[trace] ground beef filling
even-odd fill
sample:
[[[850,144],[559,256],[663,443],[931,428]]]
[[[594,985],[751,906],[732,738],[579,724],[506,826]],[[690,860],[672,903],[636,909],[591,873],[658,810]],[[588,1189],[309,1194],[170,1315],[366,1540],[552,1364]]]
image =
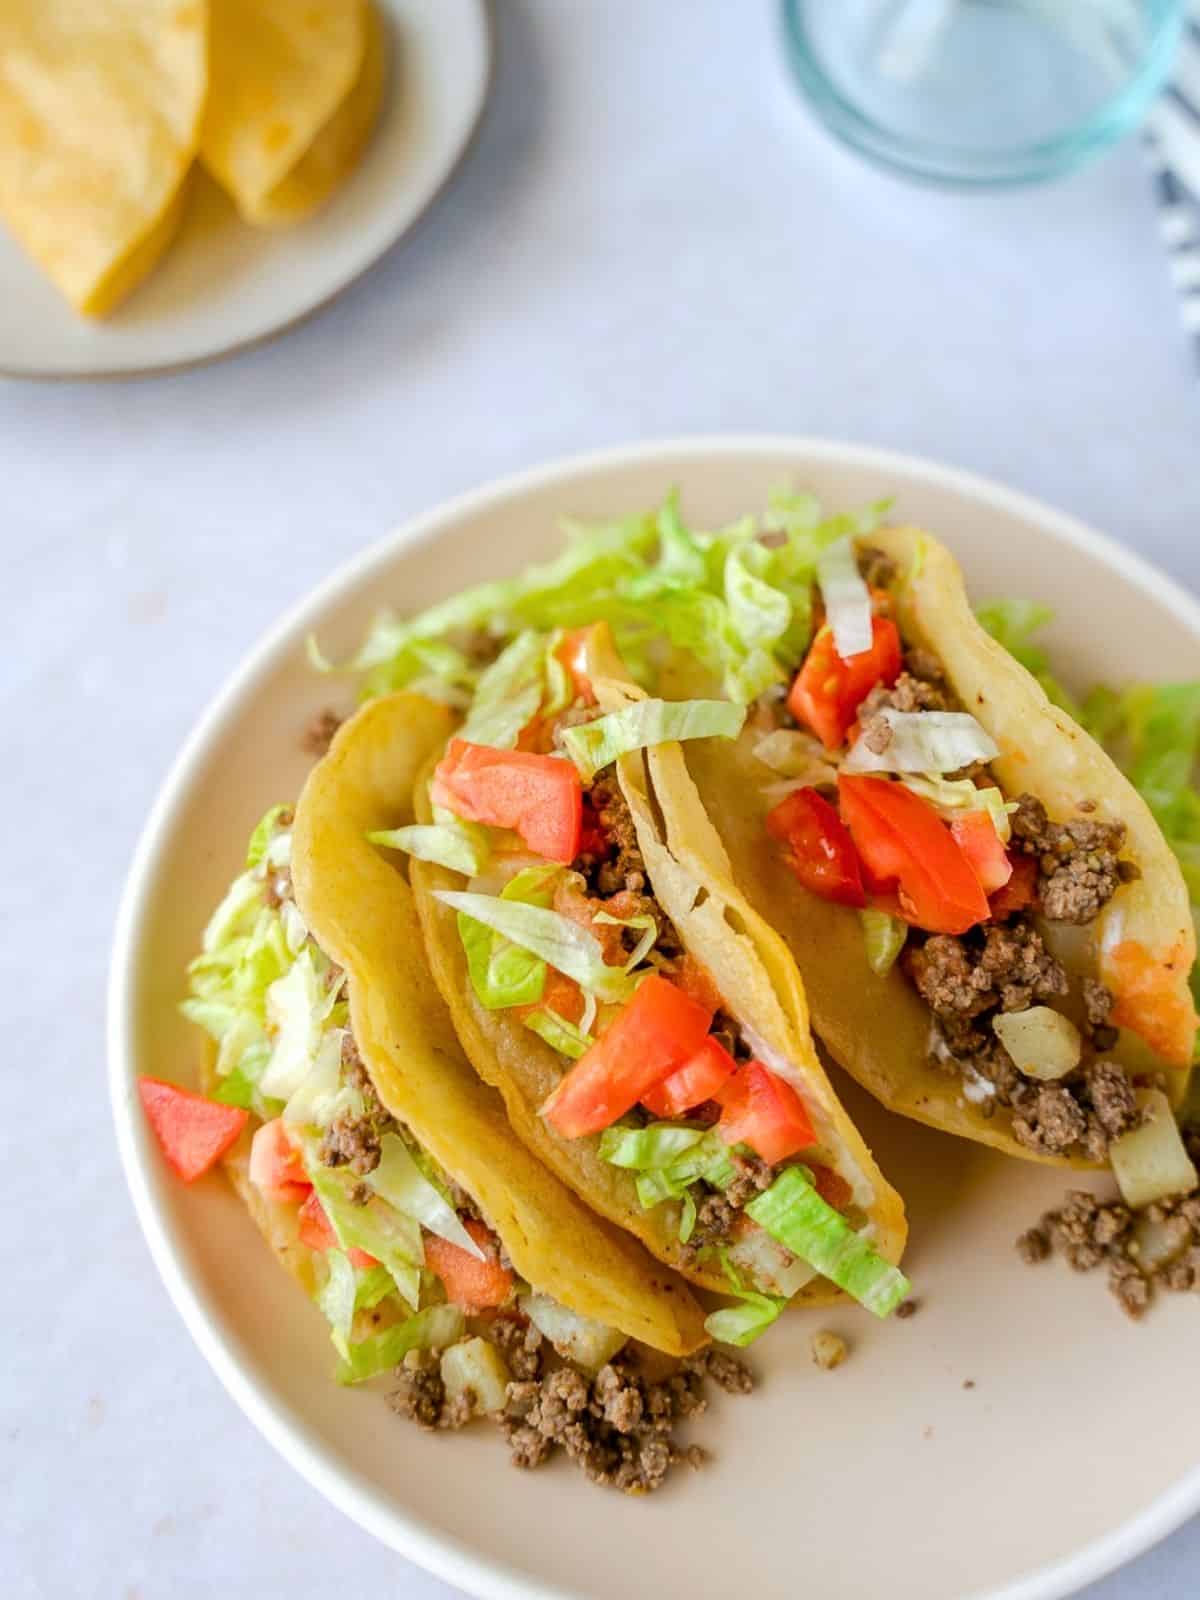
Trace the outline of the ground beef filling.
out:
[[[735,1152],[730,1157],[738,1174],[725,1190],[717,1191],[700,1184],[694,1185],[692,1191],[697,1210],[693,1231],[682,1252],[683,1262],[688,1265],[696,1265],[716,1248],[730,1242],[742,1210],[755,1196],[770,1187],[780,1170],[752,1154],[743,1155]]]
[[[337,1115],[325,1134],[320,1147],[320,1160],[324,1165],[335,1168],[345,1166],[361,1178],[373,1171],[380,1162],[382,1139],[387,1133],[398,1131],[399,1125],[379,1100],[351,1033],[347,1030],[344,1035],[342,1053],[344,1082],[359,1091],[363,1102],[363,1113],[358,1117],[345,1110]],[[356,1192],[350,1196],[363,1202],[370,1196]]]
[[[1137,1125],[1139,1114],[1131,1082],[1120,1066],[1087,1054],[1078,1071],[1054,1083],[1041,1083],[1021,1075],[992,1031],[989,1020],[998,1012],[1020,1011],[1067,994],[1066,970],[1046,949],[1040,934],[1023,918],[972,930],[964,936],[934,935],[904,952],[903,967],[932,1011],[935,1020],[934,1063],[951,1072],[963,1073],[972,1096],[986,1116],[998,1105],[1012,1109],[1014,1136],[1033,1151],[1057,1155],[1082,1155],[1096,1162],[1106,1160],[1110,1142]],[[1095,980],[1085,980],[1084,1002],[1093,1051],[1110,1048],[1116,1034],[1106,1022],[1112,1005],[1111,993]]]
[[[1061,823],[1051,822],[1042,803],[1030,794],[1021,795],[1011,819],[1014,847],[1038,859],[1040,908],[1048,920],[1084,926],[1097,916],[1121,884],[1137,876],[1135,864],[1119,859],[1127,835],[1124,823],[1097,821],[1086,815]],[[1093,809],[1092,803],[1084,801],[1079,809]]]
[[[1029,1265],[1043,1261],[1057,1250],[1074,1270],[1083,1272],[1105,1267],[1111,1292],[1127,1315],[1138,1320],[1152,1303],[1156,1288],[1176,1292],[1200,1292],[1200,1191],[1154,1204],[1136,1214],[1119,1201],[1101,1201],[1087,1191],[1072,1191],[1061,1208],[1045,1213],[1039,1224],[1023,1233],[1016,1241],[1018,1251]],[[1200,1135],[1191,1139],[1193,1159],[1200,1157]],[[1152,1237],[1155,1245],[1149,1258],[1145,1252]]]
[[[642,1370],[636,1354],[623,1352],[590,1379],[571,1366],[558,1363],[538,1330],[517,1317],[501,1316],[492,1322],[486,1335],[505,1358],[514,1379],[508,1384],[506,1408],[496,1419],[509,1445],[513,1464],[523,1469],[536,1468],[560,1450],[595,1483],[640,1496],[660,1487],[673,1464],[702,1465],[706,1454],[697,1446],[680,1447],[674,1438],[677,1424],[703,1414],[708,1405],[704,1390],[709,1380],[731,1394],[750,1393],[754,1380],[740,1360],[710,1349],[682,1362],[664,1376],[652,1377]],[[388,1399],[393,1410],[427,1429],[454,1429],[471,1418],[469,1398],[448,1402],[436,1354],[412,1351],[396,1372],[396,1387]]]

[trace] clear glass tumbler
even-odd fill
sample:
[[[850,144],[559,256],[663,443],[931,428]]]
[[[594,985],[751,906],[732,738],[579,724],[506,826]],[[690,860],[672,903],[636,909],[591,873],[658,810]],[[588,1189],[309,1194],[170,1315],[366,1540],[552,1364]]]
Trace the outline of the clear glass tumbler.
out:
[[[843,141],[880,163],[919,179],[965,186],[1012,184],[1044,179],[1073,169],[1135,127],[1166,79],[1178,42],[1187,0],[781,0],[786,48],[796,80],[820,117]]]

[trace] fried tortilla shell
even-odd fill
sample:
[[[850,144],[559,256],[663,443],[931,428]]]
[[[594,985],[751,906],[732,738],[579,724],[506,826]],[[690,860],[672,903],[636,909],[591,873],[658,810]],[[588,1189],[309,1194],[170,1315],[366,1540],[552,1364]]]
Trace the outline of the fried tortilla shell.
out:
[[[948,550],[926,533],[908,527],[875,531],[868,542],[895,563],[899,575],[892,592],[904,640],[936,655],[956,696],[1000,746],[991,768],[1011,798],[1028,791],[1041,800],[1054,821],[1072,817],[1081,798],[1096,802],[1095,819],[1123,822],[1127,830],[1126,854],[1141,876],[1120,886],[1091,928],[1060,930],[1054,947],[1075,977],[1098,976],[1115,995],[1114,1021],[1124,1029],[1115,1056],[1135,1071],[1160,1071],[1176,1104],[1185,1093],[1196,1022],[1187,981],[1196,948],[1187,892],[1179,867],[1145,803],[1103,750],[1066,713],[1051,704],[1037,681],[981,628],[970,608],[960,568]],[[765,826],[771,773],[752,755],[756,736],[748,731],[734,744],[709,740],[689,745],[686,760],[710,818],[716,823],[737,884],[789,945],[803,978],[817,1035],[841,1065],[889,1109],[1026,1159],[1080,1167],[1089,1163],[1034,1153],[1013,1137],[1010,1111],[971,1103],[958,1081],[929,1062],[931,1012],[904,974],[894,966],[885,976],[871,971],[857,912],[812,895],[786,870]]]
[[[501,1101],[468,1064],[438,990],[430,983],[412,891],[399,867],[368,841],[367,833],[411,821],[413,782],[430,753],[443,745],[450,731],[449,713],[418,696],[396,694],[370,703],[339,731],[328,754],[311,773],[295,815],[291,868],[298,906],[320,947],[346,970],[351,1024],[358,1048],[382,1102],[476,1202],[497,1232],[519,1276],[572,1309],[672,1355],[686,1354],[706,1342],[702,1311],[684,1283],[653,1260],[626,1235],[605,1225],[515,1136]]]
[[[713,976],[731,1014],[745,1027],[764,1061],[801,1087],[822,1141],[815,1160],[828,1150],[833,1164],[853,1184],[855,1201],[875,1225],[875,1247],[893,1263],[898,1260],[907,1236],[902,1201],[885,1181],[838,1103],[818,1061],[809,1031],[803,990],[790,955],[732,887],[722,869],[723,851],[710,827],[662,827],[662,810],[674,817],[703,815],[677,744],[657,749],[663,784],[684,790],[669,806],[656,813],[644,756],[639,752],[618,762],[618,778],[630,808],[654,893],[673,920],[684,946]],[[729,1288],[721,1268],[693,1260],[679,1240],[680,1208],[676,1201],[642,1209],[633,1174],[601,1159],[598,1136],[565,1140],[540,1116],[540,1108],[563,1076],[562,1057],[510,1013],[483,1008],[473,991],[453,909],[433,897],[436,890],[461,887],[461,880],[440,865],[413,861],[411,871],[433,976],[451,1011],[464,1046],[480,1075],[502,1093],[513,1127],[534,1152],[601,1215],[636,1235],[653,1254],[716,1293]],[[613,711],[640,692],[618,673],[621,664],[605,649],[604,630],[597,630],[588,672],[603,707]],[[800,1289],[794,1303],[815,1305],[841,1298],[840,1291],[819,1277]],[[416,788],[418,819],[429,821],[428,770]]]
[[[195,0],[5,0],[0,7],[0,214],[29,254],[76,310],[91,317],[107,314],[150,272],[175,234],[184,209],[186,177],[197,147],[208,78],[206,5]]]
[[[378,12],[365,0],[211,0],[211,87],[201,133],[201,159],[247,220],[259,224],[295,220],[320,204],[357,158],[381,101],[386,57],[385,33]]]

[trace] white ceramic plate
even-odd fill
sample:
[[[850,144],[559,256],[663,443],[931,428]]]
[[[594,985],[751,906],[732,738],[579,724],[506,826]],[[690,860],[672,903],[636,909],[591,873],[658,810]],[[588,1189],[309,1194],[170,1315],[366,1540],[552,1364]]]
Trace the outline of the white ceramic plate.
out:
[[[306,222],[276,232],[244,225],[219,187],[197,169],[184,227],[156,269],[113,316],[98,323],[78,317],[0,225],[0,374],[47,378],[137,375],[182,367],[215,358],[282,332],[333,299],[361,275],[415,223],[445,185],[470,142],[483,108],[490,79],[492,44],[487,0],[379,0],[392,38],[392,73],[385,110],[360,166],[326,207]]]
[[[173,769],[140,844],[117,928],[110,1000],[111,1085],[120,1146],[140,1218],[161,1273],[197,1343],[247,1415],[303,1475],[364,1528],[446,1578],[484,1597],[605,1597],[632,1592],[717,1600],[735,1593],[905,1600],[1043,1600],[1064,1595],[1150,1545],[1200,1506],[1200,1440],[1186,1395],[1194,1378],[1198,1306],[1192,1297],[1165,1297],[1141,1327],[1127,1322],[1096,1277],[1078,1277],[1056,1261],[1033,1270],[1018,1263],[1012,1239],[1062,1193],[1067,1180],[887,1116],[846,1085],[845,1098],[911,1209],[910,1270],[922,1307],[912,1320],[879,1325],[855,1308],[785,1319],[751,1352],[762,1384],[750,1399],[720,1399],[697,1432],[716,1451],[712,1466],[644,1503],[597,1491],[566,1465],[531,1476],[513,1471],[492,1428],[432,1439],[390,1415],[380,1393],[336,1389],[323,1319],[295,1292],[218,1174],[187,1190],[167,1176],[136,1106],[134,1075],[178,1068],[197,1048],[174,1008],[205,917],[235,870],[250,826],[270,802],[295,796],[307,768],[297,733],[331,693],[306,667],[302,640],[312,628],[335,657],[348,650],[381,603],[416,608],[472,580],[509,572],[555,549],[558,514],[607,515],[648,507],[679,482],[688,514],[710,526],[762,505],[770,487],[790,479],[842,507],[893,494],[898,516],[926,523],[955,545],[977,596],[1031,593],[1058,609],[1051,642],[1073,679],[1195,675],[1200,606],[1130,554],[1073,521],[1006,490],[946,469],[863,449],[782,438],[668,443],[571,461],[467,496],[406,526],[331,579],[271,634],[219,696]],[[807,1342],[817,1324],[844,1332],[852,1358],[832,1375],[812,1366]]]

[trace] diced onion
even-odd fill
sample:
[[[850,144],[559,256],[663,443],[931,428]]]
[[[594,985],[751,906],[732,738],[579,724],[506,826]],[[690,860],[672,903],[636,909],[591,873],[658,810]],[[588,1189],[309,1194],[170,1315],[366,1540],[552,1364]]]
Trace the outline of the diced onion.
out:
[[[448,1347],[441,1356],[440,1373],[448,1401],[468,1397],[473,1415],[485,1415],[503,1410],[507,1402],[507,1388],[511,1375],[503,1358],[494,1345],[479,1337],[471,1337]]]
[[[848,537],[837,540],[823,550],[817,560],[816,574],[838,655],[845,659],[871,650],[873,636],[869,590],[858,570],[852,546]]]
[[[627,1342],[626,1335],[596,1320],[577,1314],[547,1295],[532,1293],[520,1299],[519,1306],[538,1330],[550,1341],[557,1353],[590,1373],[598,1372]]]
[[[993,1018],[992,1027],[1016,1067],[1025,1075],[1044,1082],[1062,1078],[1077,1067],[1081,1058],[1082,1042],[1079,1030],[1067,1017],[1047,1006],[1039,1005],[1017,1012],[999,1014]]]
[[[966,768],[977,762],[988,762],[999,754],[998,746],[972,715],[966,713],[937,711],[902,712],[887,707],[877,715],[886,722],[891,734],[885,748],[879,752],[871,748],[861,735],[846,755],[842,770],[848,773],[872,772],[937,774]]]
[[[1175,1260],[1191,1245],[1193,1231],[1183,1216],[1169,1217],[1159,1223],[1147,1215],[1141,1215],[1135,1225],[1129,1251],[1144,1272],[1153,1272]]]
[[[1131,1208],[1138,1209],[1172,1196],[1189,1192],[1196,1187],[1198,1180],[1196,1169],[1186,1150],[1167,1097],[1160,1089],[1137,1091],[1136,1098],[1146,1118],[1142,1125],[1114,1141],[1110,1149],[1110,1160],[1123,1199]]]

